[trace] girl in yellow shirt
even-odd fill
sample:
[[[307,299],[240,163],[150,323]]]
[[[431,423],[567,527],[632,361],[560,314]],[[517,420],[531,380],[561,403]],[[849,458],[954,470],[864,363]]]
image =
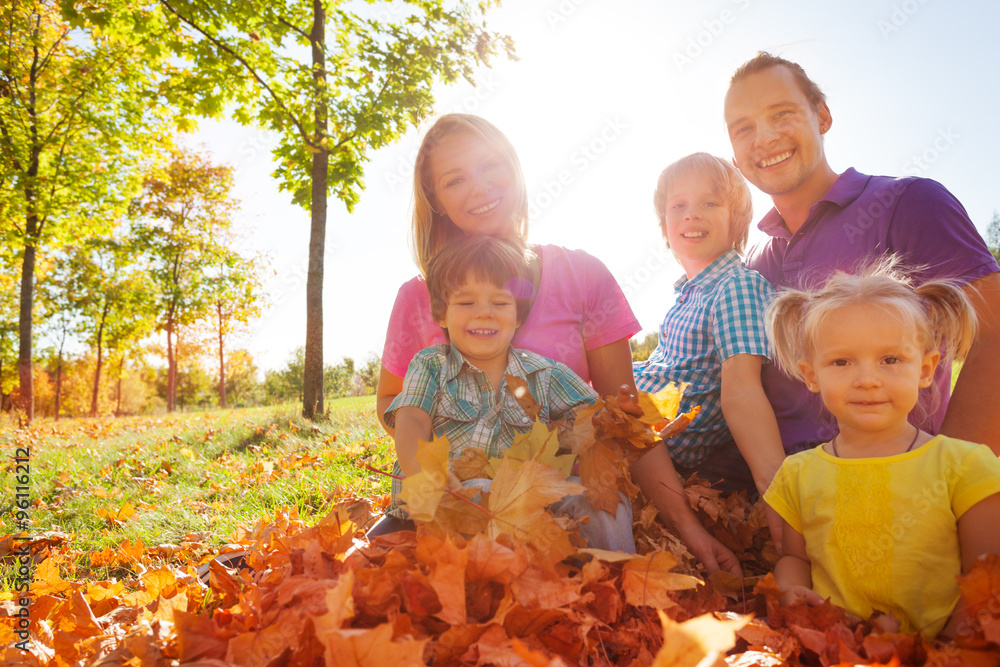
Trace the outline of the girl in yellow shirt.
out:
[[[787,603],[801,598],[814,605],[826,599],[865,619],[877,610],[897,616],[903,631],[953,635],[963,618],[956,577],[984,553],[1000,553],[1000,462],[987,447],[924,432],[907,421],[922,390],[932,390],[934,370],[942,356],[963,358],[976,334],[976,313],[960,288],[938,280],[915,286],[896,270],[897,261],[889,259],[856,275],[837,272],[820,289],[783,291],[768,309],[768,328],[779,365],[818,394],[839,425],[839,435],[822,446],[787,458],[763,498],[783,519],[783,554],[774,571]]]

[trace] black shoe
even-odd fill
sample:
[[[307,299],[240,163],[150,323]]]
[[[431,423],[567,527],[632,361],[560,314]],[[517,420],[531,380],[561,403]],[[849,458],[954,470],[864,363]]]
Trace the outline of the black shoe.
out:
[[[236,570],[250,569],[245,562],[246,550],[239,550],[221,554],[211,561],[205,563],[199,567],[197,573],[199,581],[207,586],[210,580],[210,568],[211,562],[217,562],[227,569]]]

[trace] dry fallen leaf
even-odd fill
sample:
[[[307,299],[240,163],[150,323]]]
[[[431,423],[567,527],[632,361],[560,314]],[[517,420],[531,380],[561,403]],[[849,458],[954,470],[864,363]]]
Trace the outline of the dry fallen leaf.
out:
[[[663,627],[664,644],[654,660],[653,667],[691,667],[726,666],[725,654],[736,643],[736,632],[750,620],[749,616],[736,615],[732,618],[719,620],[709,613],[681,623],[675,623],[664,612],[658,611]]]
[[[436,438],[430,442],[420,442],[418,446],[417,457],[421,467],[420,471],[403,479],[399,497],[411,519],[426,522],[433,521],[437,507],[448,486],[449,462],[449,444],[446,437]]]
[[[529,390],[526,380],[522,378],[505,373],[504,378],[507,383],[508,388],[516,401],[531,421],[536,421],[540,414],[541,408]]]

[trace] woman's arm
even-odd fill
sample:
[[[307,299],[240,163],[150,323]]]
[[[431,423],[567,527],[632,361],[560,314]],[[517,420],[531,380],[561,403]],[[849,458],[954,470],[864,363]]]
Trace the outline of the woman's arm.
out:
[[[385,422],[384,417],[384,413],[391,404],[394,398],[399,394],[402,389],[403,383],[403,378],[393,374],[383,366],[381,367],[377,391],[376,393],[377,401],[377,415],[380,423],[389,435],[395,435],[395,429],[388,427]]]
[[[723,361],[721,372],[721,404],[723,415],[737,446],[751,470],[758,492],[763,495],[780,466],[785,456],[775,415],[761,384],[761,370],[764,358],[756,355],[736,354]],[[782,531],[780,517],[767,505],[766,512],[767,519],[778,553],[782,550]]]
[[[708,572],[722,569],[742,578],[739,561],[733,553],[707,532],[691,509],[679,478],[665,446],[661,442],[631,466],[632,479],[657,508],[660,517],[674,527],[682,541],[702,563]]]
[[[967,573],[980,556],[991,553],[1000,555],[1000,494],[993,494],[974,505],[958,519],[958,533],[961,552],[963,573]],[[953,614],[947,625],[940,634],[946,637],[953,637],[958,633],[963,633],[963,626],[971,622],[964,607],[960,605]]]
[[[590,373],[591,384],[600,396],[617,396],[621,385],[627,385],[630,392],[635,393],[636,389],[632,371],[631,350],[628,338],[623,338],[606,345],[587,351],[586,355]]]

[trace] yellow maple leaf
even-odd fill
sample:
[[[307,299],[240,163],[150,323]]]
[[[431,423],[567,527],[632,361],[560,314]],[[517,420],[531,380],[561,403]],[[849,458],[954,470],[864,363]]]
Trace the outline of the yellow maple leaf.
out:
[[[637,401],[644,414],[638,419],[646,424],[653,425],[674,420],[679,410],[682,397],[685,389],[689,386],[688,382],[677,385],[670,383],[658,392],[650,394],[642,391],[638,392]]]
[[[449,443],[446,437],[435,438],[430,442],[418,441],[417,458],[421,468],[418,473],[406,477],[402,482],[402,489],[399,495],[400,500],[404,503],[409,517],[415,521],[428,522],[433,521],[435,513],[443,495],[448,486],[448,469]]]
[[[624,566],[622,583],[627,603],[636,607],[648,606],[663,609],[675,606],[677,602],[669,595],[670,591],[692,589],[705,582],[693,577],[670,571],[679,563],[674,555],[665,550],[631,558]]]
[[[526,461],[517,467],[505,458],[498,470],[492,485],[489,501],[491,519],[487,527],[487,535],[494,538],[501,533],[510,534],[533,545],[556,561],[561,560],[575,551],[568,538],[568,534],[544,508],[568,495],[579,495],[585,490],[581,484],[567,481],[564,475],[556,469],[533,460]]]
[[[663,611],[658,611],[664,634],[664,644],[654,659],[653,667],[686,667],[726,665],[725,653],[736,644],[736,632],[749,623],[750,617],[733,614],[731,619],[718,620],[711,614],[705,614],[681,623],[674,622]]]
[[[126,521],[136,513],[134,506],[130,503],[126,502],[117,510],[109,510],[105,508],[98,508],[96,514],[102,518],[107,519],[109,523],[113,526]]]
[[[529,432],[515,435],[512,446],[505,451],[502,459],[493,457],[484,470],[489,477],[494,477],[502,461],[509,461],[516,468],[525,461],[533,460],[556,469],[566,476],[570,473],[575,459],[574,455],[558,455],[559,446],[558,435],[555,429],[550,429],[536,419],[532,428]]]

